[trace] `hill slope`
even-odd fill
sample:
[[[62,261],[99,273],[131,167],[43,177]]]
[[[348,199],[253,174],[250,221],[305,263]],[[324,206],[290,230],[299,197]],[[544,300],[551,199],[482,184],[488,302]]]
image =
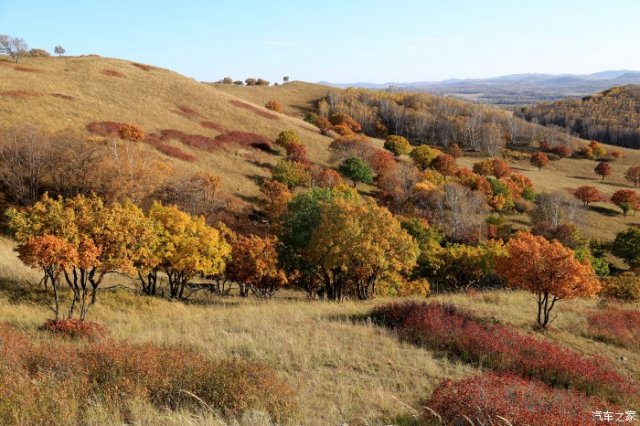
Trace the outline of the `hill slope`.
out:
[[[640,148],[640,85],[628,85],[620,87],[615,87],[592,96],[587,96],[581,99],[565,99],[550,103],[539,103],[521,109],[517,114],[530,121],[535,120],[541,124],[559,126],[563,127],[585,139],[591,139],[609,144],[633,148]]]
[[[148,134],[166,130],[179,131],[187,134],[215,138],[222,133],[237,132],[249,132],[264,136],[272,140],[284,129],[294,129],[300,134],[312,161],[322,164],[328,160],[327,147],[331,139],[322,136],[315,127],[298,118],[271,112],[263,108],[264,102],[254,105],[214,86],[204,84],[167,70],[121,60],[92,57],[64,57],[60,58],[28,58],[19,66],[0,60],[0,113],[4,119],[0,123],[0,130],[23,124],[35,125],[47,131],[71,129],[87,133],[86,127],[88,123],[107,121],[137,124]],[[196,149],[173,138],[164,141],[197,158],[193,164],[169,158],[177,167],[206,170],[221,176],[224,189],[237,195],[254,196],[257,192],[256,177],[269,175],[264,165],[276,163],[277,156],[231,143],[214,152]],[[307,92],[306,86],[292,84],[267,89],[279,92],[278,96],[294,91]],[[322,93],[324,89],[317,85],[317,93]]]

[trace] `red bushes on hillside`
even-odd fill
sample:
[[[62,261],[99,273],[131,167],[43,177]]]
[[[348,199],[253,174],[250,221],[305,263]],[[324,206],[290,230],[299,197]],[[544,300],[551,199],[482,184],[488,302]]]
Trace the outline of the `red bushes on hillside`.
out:
[[[186,105],[180,105],[179,104],[177,113],[185,117],[186,118],[191,120],[204,117],[199,113],[199,112],[192,108]]]
[[[100,136],[109,137],[118,137],[120,132],[120,128],[126,124],[124,123],[119,123],[111,121],[102,121],[100,122],[93,122],[89,123],[86,127],[88,131],[92,133]]]
[[[255,133],[236,131],[233,131],[219,135],[215,139],[217,142],[225,144],[232,143],[247,147],[251,147],[265,151],[271,151],[272,147],[270,139],[264,136]]]
[[[591,313],[587,317],[588,324],[587,333],[588,336],[601,341],[614,344],[620,346],[632,348],[640,348],[640,311],[615,309],[610,309]]]
[[[262,117],[273,120],[279,120],[279,116],[275,114],[262,110],[254,106],[240,101],[233,100],[228,101],[233,105],[237,107],[251,111]]]
[[[209,129],[214,130],[220,133],[225,133],[225,130],[223,126],[217,123],[210,121],[201,121],[200,124],[203,127]]]
[[[38,92],[26,90],[8,90],[10,91],[6,91],[0,92],[0,95],[5,96],[17,98],[31,97],[35,97],[42,96],[42,94]]]
[[[73,338],[83,338],[81,337],[96,338],[107,336],[107,330],[99,324],[88,321],[81,321],[77,319],[56,320],[50,319],[45,322],[42,329],[60,335],[62,335]]]
[[[130,64],[136,67],[145,71],[150,71],[155,69],[157,68],[149,65],[133,62]]]
[[[475,319],[468,313],[452,306],[435,303],[429,304],[414,302],[388,304],[374,309],[372,316],[375,320],[389,327],[395,328],[404,339],[438,350],[445,350],[465,361],[480,364],[484,367],[497,371],[514,373],[523,377],[537,379],[556,387],[572,387],[588,394],[605,397],[613,402],[635,401],[640,394],[638,386],[621,376],[605,358],[586,358],[581,355],[552,342],[524,335],[514,330],[498,324],[483,323]]]
[[[107,76],[114,77],[122,78],[126,77],[126,75],[118,71],[109,69],[106,69],[101,71],[102,74]]]
[[[128,402],[135,399],[148,401],[161,409],[201,409],[203,403],[227,416],[237,416],[249,410],[260,410],[268,413],[276,423],[282,423],[296,411],[295,395],[290,386],[281,380],[271,368],[259,363],[240,360],[209,360],[192,351],[158,347],[150,344],[134,345],[110,341],[77,345],[67,340],[55,339],[39,344],[34,343],[24,334],[5,324],[0,325],[0,424],[15,424],[19,412],[20,424],[81,424],[85,408],[99,400],[108,409],[126,418]]]
[[[258,134],[247,132],[233,131],[221,134],[214,138],[209,137],[202,135],[190,134],[174,129],[162,129],[159,134],[151,134],[147,136],[146,141],[157,147],[164,142],[171,140],[176,140],[190,147],[207,151],[212,151],[228,144],[235,144],[250,148],[254,148],[269,152],[272,148],[270,140],[264,136]]]
[[[485,424],[507,424],[502,418],[515,425],[582,426],[593,422],[592,412],[597,410],[624,411],[593,397],[586,397],[574,391],[554,389],[543,383],[525,380],[509,374],[498,375],[489,373],[471,377],[455,382],[446,380],[439,384],[425,405],[437,413],[446,424],[460,425],[467,424]],[[427,420],[435,417],[428,409],[423,415]],[[475,420],[470,423],[466,418]]]
[[[179,148],[162,142],[153,144],[157,150],[166,155],[177,159],[189,162],[194,162],[198,159],[196,156],[189,154],[185,152]]]

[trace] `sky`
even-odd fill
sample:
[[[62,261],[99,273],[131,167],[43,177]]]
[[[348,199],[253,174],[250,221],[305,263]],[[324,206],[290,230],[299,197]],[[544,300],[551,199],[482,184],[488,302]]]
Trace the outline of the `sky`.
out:
[[[640,69],[640,0],[634,0],[439,0],[326,0],[315,2],[300,0],[181,0],[115,0],[103,1],[81,0],[0,0],[0,33],[24,38],[31,47],[52,50],[55,45],[63,45],[69,55],[92,54],[121,58],[168,68],[202,81],[215,81],[227,76],[243,80],[248,77],[264,78],[273,82],[288,74],[292,80],[327,81],[338,83],[367,82],[375,83],[429,81],[453,78],[481,78],[520,73],[568,73],[583,74],[612,69]]]

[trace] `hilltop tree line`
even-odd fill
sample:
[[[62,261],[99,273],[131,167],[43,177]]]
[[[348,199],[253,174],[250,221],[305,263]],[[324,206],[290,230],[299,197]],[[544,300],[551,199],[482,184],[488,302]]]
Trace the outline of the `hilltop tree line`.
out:
[[[594,140],[608,144],[632,148],[640,148],[640,86],[629,85],[622,87],[616,87],[595,95],[585,97],[581,99],[568,99],[551,102],[538,103],[528,107],[521,108],[516,114],[532,123],[537,123],[547,126],[560,126],[585,139]]]
[[[40,57],[45,57],[50,56],[50,53],[44,49],[36,48],[29,49],[27,42],[23,38],[15,37],[5,34],[0,34],[0,54],[5,54],[10,56],[14,62],[19,63],[25,56]],[[61,46],[59,45],[54,47],[54,54],[61,56],[67,51]]]

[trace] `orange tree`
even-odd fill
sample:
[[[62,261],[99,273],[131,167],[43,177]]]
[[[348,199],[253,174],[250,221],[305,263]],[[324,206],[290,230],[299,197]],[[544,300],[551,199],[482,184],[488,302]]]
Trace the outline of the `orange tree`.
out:
[[[586,208],[591,202],[596,202],[600,201],[602,197],[598,189],[592,186],[584,185],[586,186],[580,186],[574,193],[574,197],[583,202]]]
[[[610,175],[611,175],[612,171],[611,165],[608,163],[603,161],[598,163],[594,170],[595,173],[601,176],[603,181],[604,179]]]
[[[524,232],[520,232],[507,243],[507,256],[501,257],[496,260],[496,272],[505,279],[509,287],[525,289],[535,294],[538,308],[537,319],[539,326],[545,329],[553,319],[549,316],[557,301],[582,296],[593,296],[599,291],[600,285],[588,260],[579,261],[572,250],[564,246],[556,240],[550,242],[543,237]]]
[[[530,162],[533,166],[537,167],[539,171],[540,170],[544,167],[546,166],[549,161],[548,157],[545,153],[541,152],[535,152],[531,157]]]
[[[626,216],[630,209],[636,211],[640,209],[640,197],[637,192],[629,189],[622,189],[617,191],[612,195],[611,200],[617,206],[623,211],[623,215]]]
[[[229,278],[237,282],[240,286],[240,293],[244,298],[251,291],[258,296],[264,298],[271,297],[277,289],[287,284],[287,278],[283,270],[278,267],[278,259],[276,249],[278,241],[275,236],[262,237],[255,235],[238,236],[232,244],[231,261],[227,266],[227,274]]]

